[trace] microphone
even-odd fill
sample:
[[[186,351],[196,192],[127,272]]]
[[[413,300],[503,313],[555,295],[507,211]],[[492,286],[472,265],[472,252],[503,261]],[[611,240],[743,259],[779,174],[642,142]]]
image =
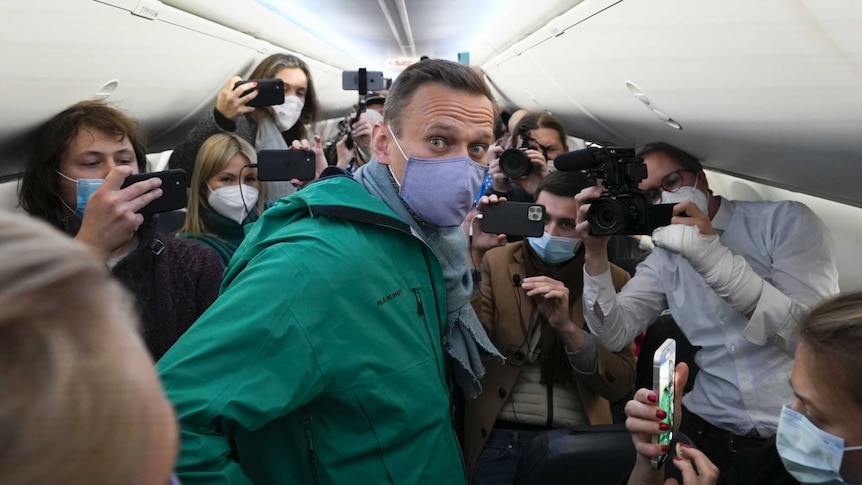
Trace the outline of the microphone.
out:
[[[554,160],[554,166],[557,170],[564,171],[581,171],[590,169],[595,166],[597,161],[593,156],[594,149],[589,148],[572,151],[559,155]]]
[[[517,287],[521,287],[522,278],[520,274],[514,274],[512,277],[513,286]]]

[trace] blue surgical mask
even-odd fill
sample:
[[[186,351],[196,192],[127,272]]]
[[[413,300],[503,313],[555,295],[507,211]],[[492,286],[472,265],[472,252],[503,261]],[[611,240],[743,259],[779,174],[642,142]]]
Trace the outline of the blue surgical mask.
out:
[[[818,428],[802,414],[784,405],[780,415],[776,439],[777,450],[786,470],[798,481],[804,484],[827,483],[841,484],[848,483],[843,480],[840,474],[840,470],[845,452],[850,451],[862,450],[862,446],[844,447],[844,440]]]
[[[400,145],[391,128],[388,128],[399,150],[407,161],[399,189],[399,196],[415,214],[425,222],[437,227],[451,227],[458,226],[463,222],[480,190],[487,171],[487,166],[480,164],[465,156],[439,159],[425,159],[407,156]]]
[[[543,237],[528,237],[527,240],[530,246],[543,262],[547,264],[560,264],[573,258],[575,249],[579,242],[579,238],[556,237],[544,232]]]
[[[86,205],[89,198],[101,185],[104,181],[104,179],[73,179],[65,175],[58,171],[56,173],[67,180],[76,184],[76,207],[74,211],[79,220],[83,218]],[[60,200],[66,205],[64,201]]]

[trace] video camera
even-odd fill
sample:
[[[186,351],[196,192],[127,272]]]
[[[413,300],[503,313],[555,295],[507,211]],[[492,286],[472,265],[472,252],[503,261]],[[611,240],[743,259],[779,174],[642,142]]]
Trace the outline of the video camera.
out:
[[[601,180],[606,192],[599,198],[591,201],[587,217],[592,235],[624,235],[651,234],[656,228],[670,224],[674,204],[665,204],[653,205],[644,191],[638,188],[640,182],[647,177],[647,168],[642,158],[636,157],[634,148],[612,147],[582,149],[564,154],[557,157],[554,164],[558,170],[567,171],[583,170],[591,177]]]

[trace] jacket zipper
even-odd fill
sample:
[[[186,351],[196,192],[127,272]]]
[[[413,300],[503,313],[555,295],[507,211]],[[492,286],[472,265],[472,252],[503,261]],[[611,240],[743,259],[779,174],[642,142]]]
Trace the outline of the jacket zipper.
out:
[[[305,427],[305,433],[309,457],[309,462],[313,479],[316,485],[320,484],[316,461],[316,456],[314,448],[314,443],[312,429],[312,418],[310,410],[306,409],[306,414],[303,423]]]

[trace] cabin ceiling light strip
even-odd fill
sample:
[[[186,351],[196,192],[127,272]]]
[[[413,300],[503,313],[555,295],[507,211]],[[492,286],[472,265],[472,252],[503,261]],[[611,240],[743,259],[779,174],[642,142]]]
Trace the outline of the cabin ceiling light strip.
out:
[[[677,130],[682,130],[682,126],[677,122],[668,114],[655,105],[653,101],[647,96],[645,92],[638,87],[635,83],[627,80],[625,83],[627,88],[637,100],[644,104],[656,117],[669,126]]]
[[[401,50],[401,54],[405,57],[415,56],[415,48],[412,36],[412,31],[409,26],[409,19],[407,18],[406,7],[402,1],[398,2],[396,8],[399,12],[399,22],[396,24],[387,0],[378,0],[380,7]],[[409,55],[406,49],[409,47],[411,51]],[[404,33],[402,36],[402,30]]]

